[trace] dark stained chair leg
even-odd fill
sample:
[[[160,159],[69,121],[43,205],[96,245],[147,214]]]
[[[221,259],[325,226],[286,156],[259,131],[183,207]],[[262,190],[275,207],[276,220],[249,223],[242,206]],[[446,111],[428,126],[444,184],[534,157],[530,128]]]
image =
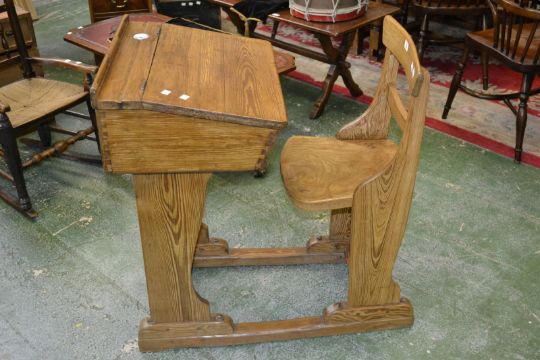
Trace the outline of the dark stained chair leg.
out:
[[[399,18],[400,23],[404,26],[407,25],[408,20],[408,16],[409,0],[403,0],[403,2],[401,6],[400,19]]]
[[[420,35],[417,48],[420,61],[422,62],[426,46],[427,46],[429,26],[429,18],[427,14],[424,14],[423,17],[419,35]]]
[[[18,204],[14,204],[12,205],[24,211],[31,211],[32,207],[29,195],[28,194],[23,174],[23,169],[13,128],[6,115],[0,114],[0,142],[4,150],[4,156],[15,185],[18,197]]]
[[[464,69],[468,60],[469,54],[470,49],[466,46],[461,63],[459,64],[456,72],[453,77],[449,92],[442,116],[443,119],[446,119],[451,106],[460,84],[463,75]]]
[[[489,69],[489,57],[486,51],[482,51],[481,53],[482,73],[482,78],[483,90],[487,90],[489,86],[489,81],[488,77]]]
[[[50,147],[52,143],[51,129],[50,128],[47,124],[42,124],[38,126],[38,130],[37,131],[41,142],[41,146],[44,148]]]
[[[523,76],[519,98],[519,105],[516,120],[516,143],[514,161],[519,164],[521,161],[522,148],[526,125],[527,123],[527,103],[529,98],[529,94],[531,90],[532,84],[534,77],[534,73],[525,73]]]
[[[95,131],[94,134],[95,134],[98,150],[101,153],[100,141],[98,128],[97,125],[95,110],[93,108],[91,104],[90,99],[87,99],[86,102],[88,110],[92,125]]]
[[[489,68],[488,70],[489,64],[489,57],[487,52],[485,51],[481,51],[482,74],[483,90],[487,90],[489,86],[489,81],[488,76]],[[488,18],[486,13],[482,17],[482,30],[486,30],[488,27]]]

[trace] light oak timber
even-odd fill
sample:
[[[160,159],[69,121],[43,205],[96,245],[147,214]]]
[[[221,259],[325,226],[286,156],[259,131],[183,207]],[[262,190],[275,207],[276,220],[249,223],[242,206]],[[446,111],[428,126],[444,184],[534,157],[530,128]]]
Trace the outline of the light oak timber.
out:
[[[345,259],[345,251],[348,243],[346,238],[343,247],[341,239],[336,239],[329,245],[314,244],[312,240],[308,241],[306,247],[290,248],[249,248],[235,249],[229,248],[227,241],[219,238],[213,238],[209,237],[207,225],[203,223],[200,228],[193,266],[198,267],[246,266],[277,265],[323,264],[324,263],[342,263]]]
[[[162,331],[151,338],[145,336],[144,331],[152,326],[144,323],[139,334],[139,349],[144,352],[151,351],[158,351],[178,347],[195,347],[235,345],[318,337],[397,328],[411,326],[414,320],[412,306],[404,298],[400,303],[390,305],[356,308],[338,309],[332,310],[336,306],[331,306],[325,310],[322,316],[305,317],[294,319],[243,323],[238,323],[233,325],[234,332],[228,333],[229,329],[224,327],[221,334],[209,334],[205,336],[199,336],[195,335],[199,329],[193,331],[194,336],[175,336],[171,333]],[[172,329],[177,324],[171,324]],[[187,326],[196,326],[194,323]],[[205,326],[207,322],[200,325]]]
[[[143,110],[97,110],[98,127],[108,141],[102,141],[102,152],[107,160],[106,170],[121,173],[157,173],[232,171],[247,171],[256,169],[267,155],[276,138],[277,130],[260,127],[251,126]]]
[[[211,321],[208,302],[199,296],[193,287],[191,279],[191,267],[203,215],[207,183],[211,174],[148,174],[134,176],[133,181],[137,204],[142,247],[146,274],[151,322],[162,323],[189,321]]]
[[[289,248],[257,248],[229,249],[228,253],[212,255],[198,252],[195,254],[193,266],[198,267],[214,267],[237,266],[283,265],[323,264],[336,263],[343,263],[345,259],[345,255],[344,250],[334,249],[335,248],[327,249],[321,252],[313,252],[305,247]]]
[[[305,247],[260,249],[231,249],[225,240],[209,236],[207,224],[202,223],[207,183],[213,171],[259,170],[272,146],[279,130],[286,125],[286,116],[273,62],[261,67],[246,59],[259,59],[252,50],[260,46],[265,59],[271,45],[262,42],[219,35],[198,34],[195,30],[162,26],[157,33],[154,58],[146,75],[136,71],[133,76],[147,79],[140,88],[124,88],[126,73],[110,72],[116,65],[115,57],[125,58],[133,40],[127,35],[132,29],[126,21],[119,37],[124,42],[113,44],[113,55],[98,76],[98,87],[92,90],[98,113],[105,170],[133,173],[148,290],[150,317],[141,322],[139,337],[140,351],[155,351],[177,347],[220,346],[342,334],[403,327],[413,325],[412,304],[401,298],[399,286],[392,278],[392,271],[405,230],[413,192],[427,102],[429,75],[423,67],[405,72],[410,86],[406,107],[395,91],[398,68],[418,64],[416,50],[410,37],[396,21],[389,17],[384,20],[383,41],[387,49],[378,95],[366,114],[341,130],[335,138],[292,137],[283,148],[281,168],[285,186],[294,203],[307,210],[326,210],[331,212],[329,235],[311,239]],[[211,313],[209,303],[198,295],[192,284],[191,273],[193,267],[327,263],[342,263],[346,258],[349,266],[349,289],[346,301],[331,304],[318,316],[281,320],[235,324],[227,315]],[[164,86],[177,93],[196,94],[192,103],[158,97],[155,92]],[[403,134],[399,144],[387,139],[388,124],[392,116],[397,117]],[[222,67],[227,58],[246,65],[232,77]],[[195,44],[213,54],[198,64],[189,58],[191,49],[199,56]],[[182,70],[171,76],[161,68],[170,62]],[[278,94],[280,99],[269,105],[258,101]],[[410,50],[399,53],[404,41],[410,42]],[[183,64],[170,48],[186,56]],[[207,93],[216,98],[214,102],[203,101]],[[172,32],[184,39],[185,44],[179,44]],[[268,82],[271,86],[259,86],[258,78]],[[116,88],[125,90],[110,92],[113,81]],[[232,100],[227,97],[229,93],[239,98]],[[186,83],[195,90],[187,92]]]

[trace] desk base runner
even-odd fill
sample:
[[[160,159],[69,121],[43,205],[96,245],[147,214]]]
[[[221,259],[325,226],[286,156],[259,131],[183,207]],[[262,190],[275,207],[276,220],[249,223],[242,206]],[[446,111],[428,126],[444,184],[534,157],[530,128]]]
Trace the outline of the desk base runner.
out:
[[[141,321],[139,333],[139,348],[141,352],[158,351],[181,347],[198,347],[235,345],[318,337],[405,327],[410,327],[414,321],[412,305],[404,297],[399,303],[395,304],[368,306],[356,308],[349,308],[346,303],[337,303],[328,307],[322,316],[316,316],[293,319],[233,324],[228,316],[222,315],[214,315],[215,321],[203,322],[184,322],[160,324],[153,324],[146,319]]]

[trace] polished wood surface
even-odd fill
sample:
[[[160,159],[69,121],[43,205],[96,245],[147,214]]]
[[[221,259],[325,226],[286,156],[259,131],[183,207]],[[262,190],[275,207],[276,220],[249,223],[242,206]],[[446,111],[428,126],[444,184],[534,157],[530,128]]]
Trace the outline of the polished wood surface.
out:
[[[151,322],[159,323],[189,321],[210,321],[209,303],[200,297],[194,289],[191,282],[191,274],[192,260],[202,220],[206,195],[206,186],[211,174],[151,174],[147,175],[136,175],[133,180],[136,197],[147,283]]]
[[[286,114],[271,47],[269,43],[166,24],[130,22],[127,17],[118,30],[109,55],[118,59],[110,65],[106,57],[103,64],[104,70],[98,73],[94,88],[99,89],[94,98],[99,99],[93,105],[100,109],[143,109],[260,127],[283,128],[286,124]],[[149,34],[148,39],[140,41],[132,37],[139,33]],[[224,46],[224,40],[229,39],[236,44],[234,49]],[[199,43],[206,43],[202,48]],[[160,46],[156,49],[159,40]]]
[[[106,54],[111,44],[113,38],[117,31],[122,16],[117,16],[112,18],[100,21],[99,22],[68,30],[63,39],[68,42],[92,52],[102,57]],[[162,23],[171,19],[170,17],[156,13],[144,13],[140,14],[130,14],[129,17],[132,22],[155,22]]]
[[[31,78],[21,80],[0,88],[0,101],[10,105],[11,109],[9,115],[12,126],[16,128],[40,118],[60,108],[70,107],[84,99],[88,94],[81,86],[44,78]],[[42,101],[42,99],[47,99],[47,101]]]
[[[149,338],[145,336],[139,338],[139,348],[143,351],[159,351],[176,347],[192,347],[221,346],[247,344],[274,341],[283,341],[296,339],[347,334],[411,326],[413,322],[413,313],[412,306],[405,299],[401,303],[384,306],[365,307],[357,309],[337,310],[339,306],[332,306],[324,312],[323,316],[304,317],[293,319],[242,323],[234,324],[234,331],[230,332],[226,325],[226,320],[221,324],[217,321],[200,323],[201,327],[213,328],[204,336],[200,334],[200,328],[196,328],[198,323],[187,324],[183,326],[178,324],[163,325],[167,329],[172,329],[177,336],[162,336],[167,331],[161,331],[159,336]],[[176,327],[186,327],[191,326],[193,336],[182,336]],[[152,325],[142,322],[140,335],[147,331],[151,331]],[[215,333],[222,329],[220,334]]]
[[[70,29],[64,37],[64,40],[94,53],[97,62],[101,62],[103,58],[109,49],[113,38],[116,33],[122,17],[118,16],[116,17],[81,27]],[[277,70],[280,75],[290,72],[296,69],[295,63],[295,59],[292,55],[282,52],[274,51],[274,57]],[[170,17],[156,13],[145,13],[141,14],[129,14],[130,21],[137,22],[150,22],[163,23],[172,19]]]
[[[274,143],[277,130],[265,128],[190,117],[183,115],[176,115],[146,110],[98,110],[98,125],[103,138],[102,153],[105,169],[116,173],[159,173],[229,171],[246,171],[256,169],[270,151]]]
[[[282,128],[286,122],[286,116],[280,84],[276,70],[271,46],[266,42],[240,37],[234,40],[234,48],[225,45],[224,40],[227,36],[212,32],[180,27],[166,24],[162,26],[159,39],[160,45],[154,55],[152,69],[149,74],[143,99],[145,109],[164,111],[171,108],[177,109],[179,114],[202,117],[209,119],[239,123],[255,126]],[[171,96],[164,96],[161,92],[164,88],[172,91]],[[190,96],[185,101],[177,98],[184,94]],[[175,48],[174,54],[169,50]],[[216,83],[223,84],[216,87]]]
[[[338,132],[337,139],[325,138],[293,137],[288,140],[281,155],[283,180],[288,193],[295,204],[307,210],[318,210],[332,208],[336,223],[330,230],[349,238],[348,214],[344,207],[350,208],[350,237],[348,250],[349,284],[347,307],[353,309],[338,319],[346,319],[349,315],[357,313],[356,309],[370,306],[398,304],[401,297],[399,285],[393,280],[392,271],[404,234],[412,199],[426,110],[429,87],[429,74],[420,66],[416,50],[411,38],[394,18],[386,17],[384,21],[383,43],[387,47],[384,66],[376,97],[365,114],[346,126]],[[386,135],[391,117],[397,118],[402,131],[401,141],[393,146],[387,145],[391,151],[385,161],[375,160],[380,154],[369,154],[374,158],[372,176],[357,176],[363,171],[340,172],[336,169],[358,169],[370,162],[358,155],[350,156],[354,150],[353,145],[390,141],[380,139]],[[409,85],[407,107],[397,95],[396,80],[399,67],[403,68]],[[307,159],[305,171],[295,171],[295,167],[303,166],[297,159]],[[347,189],[348,197],[352,195],[352,201],[343,202],[343,189]],[[323,138],[327,146],[312,146],[317,143],[323,143]],[[377,150],[384,154],[384,147]],[[310,161],[311,158],[326,161]]]
[[[355,190],[360,186],[378,176],[388,167],[394,158],[398,149],[397,145],[388,140],[356,141],[345,141],[332,138],[295,136],[288,141],[283,150],[281,160],[281,172],[286,185],[289,196],[296,206],[306,210],[319,211],[351,207]]]
[[[412,305],[405,299],[401,299],[399,288],[391,278],[393,264],[403,236],[411,199],[425,114],[429,77],[423,68],[409,72],[411,90],[407,108],[397,98],[389,105],[391,90],[379,91],[387,96],[373,103],[390,111],[372,110],[370,114],[383,114],[386,118],[369,117],[369,121],[387,123],[397,108],[405,134],[398,145],[384,139],[334,139],[314,138],[318,146],[302,146],[310,141],[303,137],[292,138],[283,150],[284,168],[291,167],[283,176],[287,191],[293,190],[292,181],[305,186],[304,178],[310,178],[306,192],[322,198],[318,208],[332,208],[329,235],[310,239],[304,247],[264,249],[231,249],[225,240],[211,237],[208,226],[202,222],[207,184],[212,172],[219,170],[237,171],[259,169],[270,150],[280,128],[286,125],[286,116],[274,63],[268,60],[270,45],[260,41],[217,34],[219,41],[193,30],[180,30],[186,43],[179,44],[169,36],[167,25],[163,25],[155,39],[147,39],[154,56],[146,69],[132,71],[137,79],[149,78],[141,87],[117,66],[128,61],[132,29],[126,17],[100,70],[92,91],[97,110],[105,170],[133,173],[151,316],[140,323],[138,344],[141,351],[155,351],[178,347],[219,346],[342,334],[410,326],[413,321]],[[349,294],[346,302],[336,302],[324,307],[321,315],[294,319],[235,324],[226,314],[212,314],[209,303],[197,294],[191,279],[191,267],[340,263],[349,263]],[[414,45],[398,59],[394,43],[386,42],[388,66],[379,87],[395,88],[398,60],[409,66],[417,61]],[[157,90],[168,87],[171,92],[205,96],[200,90],[190,91],[190,85],[208,89],[210,82],[216,88],[212,105],[194,101],[186,111],[183,100],[154,96]],[[227,62],[217,54],[232,54],[232,49],[246,57],[240,70],[242,82],[230,85],[232,78],[220,72]],[[187,54],[195,43],[211,55],[196,65],[191,60],[174,55]],[[387,18],[388,29],[384,37],[394,36],[413,41],[395,21]],[[259,92],[263,100],[276,95],[269,110],[253,96]],[[190,70],[188,75],[162,70],[165,63],[180,71]],[[347,188],[335,199],[335,187]],[[271,84],[260,86],[255,79],[263,79]],[[260,47],[263,51],[251,54],[251,47]],[[229,101],[232,93],[244,98]],[[375,124],[362,129],[375,129]]]
[[[346,60],[356,32],[362,28],[373,25],[376,31],[381,27],[376,24],[385,16],[398,13],[400,8],[380,2],[370,2],[365,15],[359,18],[347,21],[332,23],[311,22],[292,16],[288,10],[282,10],[268,16],[274,21],[272,32],[270,36],[255,31],[257,23],[249,20],[245,22],[238,14],[230,9],[240,0],[208,0],[221,7],[228,15],[240,34],[246,34],[246,28],[249,36],[269,41],[275,46],[316,60],[330,64],[327,74],[322,84],[320,96],[316,100],[309,116],[313,119],[318,118],[323,112],[329,99],[335,81],[341,76],[345,85],[353,97],[362,96],[362,91],[353,79],[349,69],[350,65]],[[288,23],[307,31],[315,36],[320,44],[322,53],[276,38],[281,23]]]

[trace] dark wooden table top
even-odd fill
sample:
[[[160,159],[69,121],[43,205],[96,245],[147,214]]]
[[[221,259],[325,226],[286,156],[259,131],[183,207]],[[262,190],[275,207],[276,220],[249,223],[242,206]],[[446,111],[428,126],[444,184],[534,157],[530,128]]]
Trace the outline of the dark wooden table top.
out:
[[[109,48],[113,37],[117,29],[121,19],[121,16],[101,21],[69,30],[63,40],[90,51],[98,55],[104,56]],[[141,22],[154,22],[163,23],[171,19],[170,17],[156,13],[146,13],[142,14],[133,14],[129,15],[130,21]]]
[[[365,26],[375,21],[380,20],[386,16],[396,14],[401,10],[398,7],[387,4],[370,1],[368,8],[364,16],[351,20],[332,23],[326,22],[318,22],[308,21],[291,15],[289,9],[279,11],[276,13],[269,16],[272,20],[283,22],[294,25],[307,30],[313,33],[318,33],[332,37],[336,37]]]
[[[332,37],[336,37],[348,32],[358,29],[382,18],[387,15],[392,15],[397,13],[401,10],[399,8],[382,2],[370,1],[368,8],[364,16],[352,20],[330,23],[307,21],[303,19],[295,17],[291,15],[289,9],[279,11],[268,17],[274,20],[284,22],[306,29],[314,33],[318,33]],[[241,0],[209,0],[210,2],[223,7],[231,7]]]

